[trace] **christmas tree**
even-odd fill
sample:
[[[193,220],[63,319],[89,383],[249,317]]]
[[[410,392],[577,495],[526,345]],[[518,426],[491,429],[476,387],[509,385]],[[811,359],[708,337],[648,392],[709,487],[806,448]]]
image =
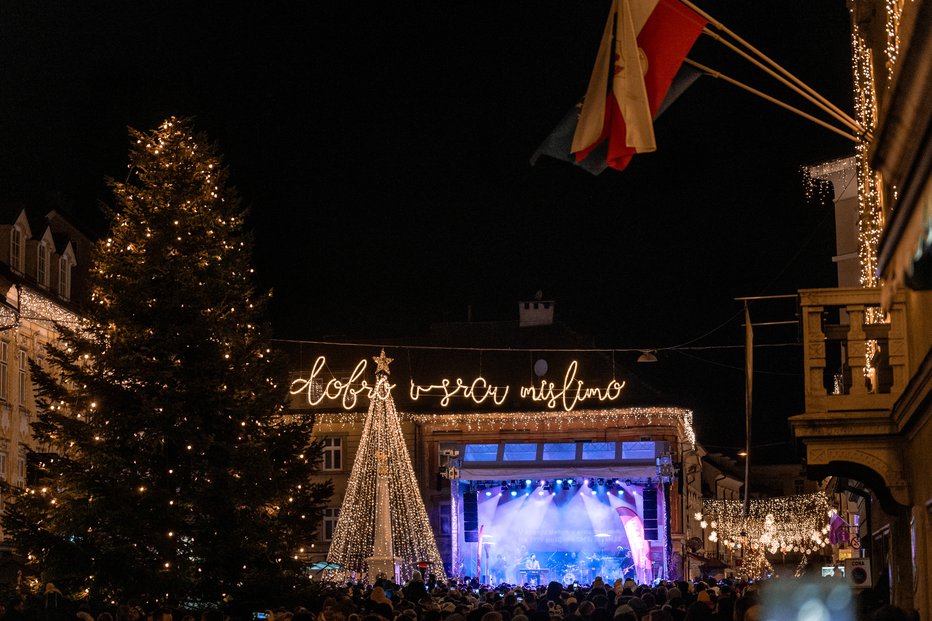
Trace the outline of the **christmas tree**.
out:
[[[376,358],[376,384],[371,393],[371,401],[330,548],[328,561],[346,569],[332,573],[334,578],[344,577],[347,571],[356,572],[357,576],[366,576],[371,583],[380,573],[393,580],[393,565],[397,560],[400,580],[408,580],[420,563],[427,563],[430,571],[440,580],[445,580],[445,573],[409,456],[388,380],[390,359],[383,352]]]
[[[286,416],[287,382],[285,362],[268,349],[264,297],[257,292],[251,263],[252,239],[244,225],[245,209],[241,206],[215,148],[193,130],[190,120],[171,118],[151,132],[130,131],[131,174],[126,183],[110,182],[116,201],[110,235],[98,243],[91,271],[91,296],[86,325],[79,329],[61,328],[63,337],[49,348],[47,367],[31,366],[41,406],[33,433],[48,452],[31,455],[33,466],[26,489],[15,489],[4,515],[5,533],[39,578],[102,603],[136,598],[150,603],[170,597],[199,606],[224,602],[251,607],[250,595],[260,591],[263,601],[285,602],[283,590],[298,591],[304,579],[298,559],[313,540],[322,504],[331,493],[329,485],[309,485],[308,478],[317,467],[321,447],[312,441],[309,427]]]

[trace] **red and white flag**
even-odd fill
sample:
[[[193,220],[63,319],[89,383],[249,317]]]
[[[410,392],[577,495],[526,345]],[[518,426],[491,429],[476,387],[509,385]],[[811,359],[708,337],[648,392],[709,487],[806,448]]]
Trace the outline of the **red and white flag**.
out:
[[[686,55],[707,23],[706,19],[676,0],[613,0],[570,150],[579,163],[603,142],[608,141],[607,166],[619,170],[624,169],[634,154],[657,150],[652,121]]]

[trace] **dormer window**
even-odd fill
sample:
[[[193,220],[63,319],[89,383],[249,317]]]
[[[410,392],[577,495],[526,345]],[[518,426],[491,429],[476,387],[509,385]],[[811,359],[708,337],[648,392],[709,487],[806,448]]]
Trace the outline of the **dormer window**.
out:
[[[49,285],[49,259],[50,252],[46,242],[40,242],[38,247],[37,266],[37,282],[42,286],[47,288]]]
[[[70,298],[70,285],[71,267],[67,257],[60,257],[59,263],[58,295],[66,300]]]
[[[11,234],[10,261],[10,267],[16,271],[21,272],[23,263],[23,238],[21,229],[17,226],[13,226]]]

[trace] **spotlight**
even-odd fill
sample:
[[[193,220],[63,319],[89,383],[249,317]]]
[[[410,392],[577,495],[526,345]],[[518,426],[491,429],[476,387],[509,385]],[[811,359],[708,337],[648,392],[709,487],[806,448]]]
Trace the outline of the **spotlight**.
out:
[[[532,484],[532,480],[528,479],[527,478],[524,482],[526,486],[530,486]]]
[[[614,481],[615,485],[620,485],[623,483],[619,480],[617,479]]]
[[[518,491],[513,489],[510,491],[510,495],[513,497],[517,495]]]
[[[573,479],[568,479],[567,481],[567,485],[570,487],[572,487],[576,485],[576,481]]]
[[[596,489],[592,489],[591,492],[592,495],[596,495],[597,494],[597,490]]]
[[[584,485],[588,486],[590,482],[588,478],[586,478],[585,480],[584,478],[583,485]]]
[[[492,493],[490,490],[486,490],[485,492],[485,496],[488,497],[489,497],[493,494]]]
[[[561,486],[563,484],[563,480],[561,479],[556,479],[555,483],[556,483],[557,486]]]

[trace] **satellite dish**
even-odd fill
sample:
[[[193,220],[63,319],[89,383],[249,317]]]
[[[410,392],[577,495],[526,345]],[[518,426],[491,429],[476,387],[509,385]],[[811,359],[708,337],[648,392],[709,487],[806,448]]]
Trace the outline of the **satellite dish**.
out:
[[[543,359],[538,359],[534,365],[534,369],[535,375],[539,377],[543,377],[547,372],[549,367],[547,361]]]

